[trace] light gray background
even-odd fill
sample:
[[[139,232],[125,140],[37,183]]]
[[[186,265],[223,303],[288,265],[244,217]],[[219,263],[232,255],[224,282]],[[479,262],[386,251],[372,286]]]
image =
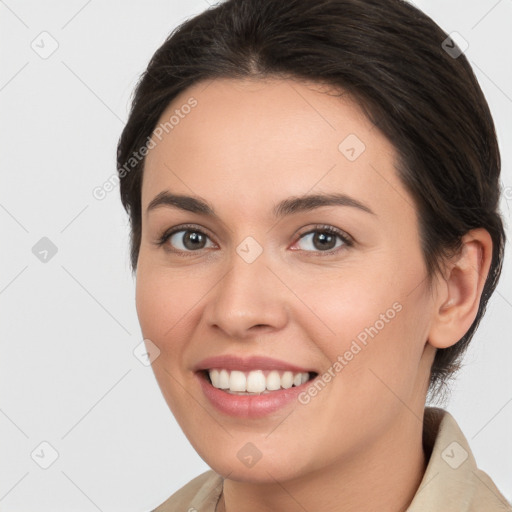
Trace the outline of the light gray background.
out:
[[[206,0],[184,1],[73,0],[69,1],[0,0],[0,52],[1,158],[0,217],[1,233],[0,312],[1,316],[0,509],[4,511],[146,511],[157,505],[193,477],[208,469],[186,440],[164,402],[151,371],[132,354],[142,340],[134,304],[134,283],[129,269],[127,217],[121,207],[118,186],[100,202],[91,193],[115,173],[115,148],[128,113],[130,93],[149,59],[175,25],[208,7]],[[470,443],[480,467],[490,475],[508,499],[512,499],[512,389],[510,320],[512,313],[512,262],[508,251],[502,279],[469,352],[449,403],[445,405],[458,421]],[[448,32],[457,31],[470,43],[466,53],[486,94],[497,126],[503,160],[503,184],[507,191],[501,206],[506,223],[510,224],[512,201],[512,63],[512,0],[417,0],[417,4]],[[48,237],[59,251],[44,264],[31,251],[42,237]],[[36,464],[50,461],[52,450],[39,444],[46,440],[60,455],[47,470]],[[47,59],[35,52],[50,52],[54,39],[59,46]]]

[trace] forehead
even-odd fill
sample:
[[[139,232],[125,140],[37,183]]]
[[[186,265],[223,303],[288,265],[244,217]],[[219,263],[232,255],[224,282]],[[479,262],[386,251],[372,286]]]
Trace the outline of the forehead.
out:
[[[231,191],[246,200],[246,206],[254,200],[260,203],[267,198],[276,202],[284,196],[305,194],[313,189],[359,194],[371,201],[401,187],[394,169],[395,149],[362,112],[359,107],[349,96],[317,84],[287,79],[253,80],[218,79],[199,83],[184,91],[172,101],[161,116],[152,138],[154,145],[146,157],[142,195],[143,208],[162,190],[199,195],[221,197]],[[383,188],[383,179],[392,187]]]

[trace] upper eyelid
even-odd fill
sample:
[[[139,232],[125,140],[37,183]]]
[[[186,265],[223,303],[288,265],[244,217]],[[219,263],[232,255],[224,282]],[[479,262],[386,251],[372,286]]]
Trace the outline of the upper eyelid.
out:
[[[195,225],[190,225],[187,224],[183,225],[179,225],[164,232],[162,237],[169,237],[179,232],[184,231],[194,231],[200,232],[206,235],[211,239],[214,238],[208,233],[210,233],[208,229],[201,226]]]

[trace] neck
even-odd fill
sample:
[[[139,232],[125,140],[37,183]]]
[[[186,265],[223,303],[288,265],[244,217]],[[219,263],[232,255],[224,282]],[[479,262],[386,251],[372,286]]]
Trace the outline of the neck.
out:
[[[218,510],[224,512],[243,510],[247,512],[262,512],[279,510],[283,512],[294,512],[298,510],[321,510],[325,512],[368,512],[378,510],[382,512],[398,512],[405,511],[411,502],[419,486],[425,472],[427,461],[423,450],[422,437],[423,426],[421,413],[420,420],[405,407],[402,416],[395,421],[393,425],[375,444],[368,446],[364,453],[359,453],[356,457],[286,481],[266,483],[253,483],[236,481],[225,479],[223,491]]]

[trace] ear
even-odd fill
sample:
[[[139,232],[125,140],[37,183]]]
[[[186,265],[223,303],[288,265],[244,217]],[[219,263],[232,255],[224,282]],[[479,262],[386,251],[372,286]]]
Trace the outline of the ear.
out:
[[[447,265],[447,270],[444,277],[439,278],[428,342],[433,346],[440,349],[451,346],[461,339],[469,329],[476,317],[479,307],[480,299],[489,270],[492,258],[492,240],[488,231],[482,228],[477,228],[467,233],[462,239],[463,245],[459,254],[452,259]]]

